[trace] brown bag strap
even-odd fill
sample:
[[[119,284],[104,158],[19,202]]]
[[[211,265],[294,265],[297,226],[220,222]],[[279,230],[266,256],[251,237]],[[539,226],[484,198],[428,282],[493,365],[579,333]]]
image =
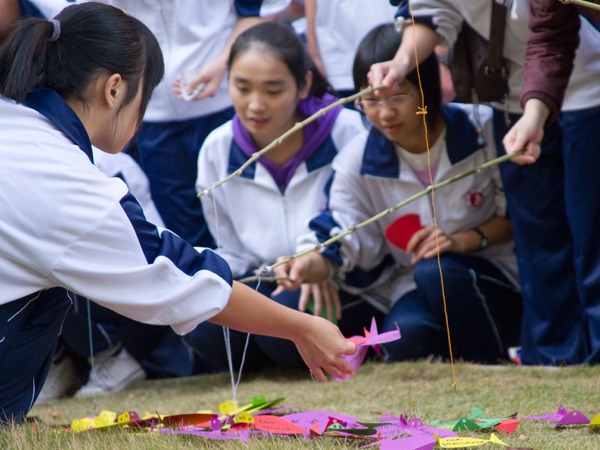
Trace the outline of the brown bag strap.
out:
[[[492,0],[492,11],[488,51],[488,66],[486,69],[487,74],[503,74],[504,66],[503,50],[506,21],[506,16],[507,8],[495,0]]]

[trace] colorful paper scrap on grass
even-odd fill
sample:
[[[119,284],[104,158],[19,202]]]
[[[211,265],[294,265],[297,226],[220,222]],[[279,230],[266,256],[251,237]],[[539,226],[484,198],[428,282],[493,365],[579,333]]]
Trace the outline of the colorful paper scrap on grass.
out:
[[[549,424],[549,426],[561,426],[581,424],[588,425],[596,425],[600,424],[600,414],[591,421],[583,414],[577,410],[573,410],[568,413],[566,409],[563,405],[560,405],[556,414],[550,414],[526,417],[522,420],[558,421],[558,422]]]
[[[373,347],[376,352],[380,355],[380,350],[379,345],[394,341],[401,338],[401,334],[399,329],[379,334],[377,328],[375,319],[373,316],[370,331],[365,330],[365,336],[355,336],[346,339],[357,347],[357,352],[353,355],[342,355],[355,371],[358,369],[364,360],[369,347]],[[345,378],[332,377],[338,381],[347,379],[351,376],[349,375]]]

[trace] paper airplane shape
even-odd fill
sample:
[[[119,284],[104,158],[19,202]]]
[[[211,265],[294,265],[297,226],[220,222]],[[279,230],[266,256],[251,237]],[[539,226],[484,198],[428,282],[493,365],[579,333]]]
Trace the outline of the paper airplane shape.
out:
[[[557,420],[559,422],[550,424],[548,425],[552,426],[559,426],[579,424],[590,424],[590,420],[583,414],[577,410],[573,410],[568,413],[566,409],[563,405],[560,405],[556,414],[549,414],[545,415],[533,416],[523,418],[523,420],[530,420],[553,421]]]
[[[379,344],[383,344],[397,340],[401,338],[400,330],[399,329],[379,334],[374,316],[372,319],[370,331],[365,330],[365,336],[355,336],[346,339],[357,347],[357,352],[353,355],[342,355],[355,371],[358,369],[364,360],[369,347],[373,347],[378,354],[380,354]],[[349,378],[350,374],[345,378],[340,378],[333,376],[334,380],[340,381]]]

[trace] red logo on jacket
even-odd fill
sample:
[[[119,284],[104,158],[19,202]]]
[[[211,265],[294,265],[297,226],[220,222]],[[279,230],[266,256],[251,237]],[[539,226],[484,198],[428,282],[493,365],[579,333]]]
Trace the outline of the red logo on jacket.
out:
[[[482,206],[485,200],[485,198],[482,192],[478,190],[476,190],[471,192],[468,196],[469,206],[474,209],[476,209]]]

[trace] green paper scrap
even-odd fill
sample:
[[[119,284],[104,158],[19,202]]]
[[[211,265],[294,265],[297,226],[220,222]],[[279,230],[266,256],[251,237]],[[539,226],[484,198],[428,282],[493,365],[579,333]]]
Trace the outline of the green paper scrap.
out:
[[[253,408],[260,406],[265,405],[267,402],[266,398],[262,395],[258,395],[248,398],[248,402],[252,407]]]
[[[481,427],[477,424],[468,418],[464,418],[459,420],[457,424],[452,428],[452,431],[467,430],[471,430],[480,429]]]
[[[476,418],[484,414],[484,411],[481,409],[477,407],[473,407],[471,419]]]

